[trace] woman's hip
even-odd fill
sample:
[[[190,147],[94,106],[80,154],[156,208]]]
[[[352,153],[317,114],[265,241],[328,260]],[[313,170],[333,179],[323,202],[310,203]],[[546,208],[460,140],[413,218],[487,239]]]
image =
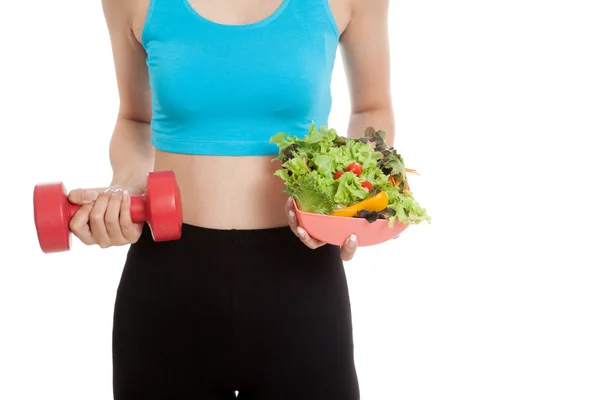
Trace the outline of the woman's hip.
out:
[[[267,399],[269,394],[291,390],[289,398],[356,399],[358,391],[354,364],[351,313],[345,274],[338,248],[326,245],[316,250],[308,249],[287,227],[257,230],[223,231],[184,225],[182,238],[178,241],[154,243],[147,226],[140,240],[130,248],[117,294],[113,333],[113,357],[116,398],[129,398],[122,393],[173,393],[203,389],[207,393],[241,391]]]
[[[337,247],[326,245],[315,250],[307,248],[288,227],[247,230],[222,230],[205,228],[184,224],[181,240],[169,242],[153,242],[148,226],[144,226],[144,231],[139,241],[130,247],[118,289],[118,299],[129,299],[140,307],[154,307],[168,312],[187,313],[189,318],[210,316],[214,318],[298,318],[304,316],[324,316],[349,312],[348,290],[344,268]]]

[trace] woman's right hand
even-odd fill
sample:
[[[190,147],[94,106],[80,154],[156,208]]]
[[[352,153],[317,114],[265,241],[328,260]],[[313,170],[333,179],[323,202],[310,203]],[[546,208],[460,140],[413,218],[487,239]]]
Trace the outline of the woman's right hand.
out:
[[[67,197],[71,203],[81,205],[80,209],[74,214],[70,221],[70,231],[85,244],[90,245],[96,244],[102,248],[107,248],[113,246],[120,246],[137,242],[142,233],[143,223],[132,223],[130,212],[132,188],[110,187],[106,189],[77,189],[70,192]]]

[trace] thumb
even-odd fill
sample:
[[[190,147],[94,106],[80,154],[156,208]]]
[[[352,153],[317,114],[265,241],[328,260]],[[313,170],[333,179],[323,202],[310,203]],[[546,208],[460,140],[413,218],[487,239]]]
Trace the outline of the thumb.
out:
[[[89,203],[95,201],[98,196],[98,192],[94,190],[84,189],[77,189],[72,191],[68,195],[68,200],[73,204],[81,205]]]
[[[341,256],[342,260],[346,261],[350,261],[353,258],[357,248],[358,243],[357,242],[357,238],[355,234],[352,234],[346,241],[342,247],[341,248]]]

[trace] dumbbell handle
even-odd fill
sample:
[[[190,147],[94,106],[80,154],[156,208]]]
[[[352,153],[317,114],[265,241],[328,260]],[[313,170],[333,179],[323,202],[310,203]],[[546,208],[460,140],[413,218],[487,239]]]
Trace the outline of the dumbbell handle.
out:
[[[132,222],[137,223],[142,223],[146,221],[146,216],[145,195],[130,195],[131,202],[131,206],[130,211]],[[69,214],[68,218],[70,221],[73,216],[82,206],[70,203],[69,202],[68,209]]]

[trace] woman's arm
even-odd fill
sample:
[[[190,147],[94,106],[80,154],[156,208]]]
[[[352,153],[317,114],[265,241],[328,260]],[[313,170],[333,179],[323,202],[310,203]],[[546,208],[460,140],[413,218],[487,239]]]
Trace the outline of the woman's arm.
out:
[[[135,13],[134,5],[139,0],[102,0],[102,4],[111,42],[120,103],[117,119],[110,143],[109,150],[110,161],[113,171],[111,190],[105,190],[99,193],[94,190],[77,189],[69,192],[69,201],[83,206],[70,219],[70,229],[82,242],[88,245],[97,244],[103,248],[137,242],[141,234],[143,224],[133,223],[130,215],[131,197],[123,189],[132,189],[141,191],[146,187],[147,173],[153,169],[154,153],[150,139],[151,99],[147,68],[145,64],[145,53],[135,36],[132,29]]]
[[[340,39],[340,46],[349,87],[351,106],[351,114],[348,131],[348,137],[363,137],[365,128],[371,126],[378,130],[385,130],[387,134],[386,141],[389,146],[393,146],[395,135],[395,128],[390,85],[390,63],[388,29],[388,16],[389,0],[351,0],[351,19]]]
[[[142,189],[146,186],[147,173],[152,171],[154,160],[154,150],[150,142],[151,96],[147,67],[145,61],[146,54],[133,30],[135,16],[139,14],[139,1],[131,0],[101,0],[111,42],[120,104],[119,111],[109,147],[109,155],[113,173],[112,185],[124,186]]]

